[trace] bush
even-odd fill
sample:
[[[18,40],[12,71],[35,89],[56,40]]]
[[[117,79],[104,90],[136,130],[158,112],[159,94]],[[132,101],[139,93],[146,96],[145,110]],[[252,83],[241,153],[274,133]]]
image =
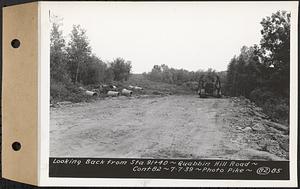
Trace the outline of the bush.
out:
[[[262,104],[266,102],[266,101],[270,101],[274,100],[275,95],[271,92],[265,89],[261,88],[253,90],[250,94],[250,99],[258,104]]]
[[[250,99],[255,102],[258,106],[262,107],[263,110],[272,120],[287,124],[289,123],[289,98],[285,98],[280,96],[279,95],[269,91],[266,89],[256,89],[252,91],[250,95]]]
[[[68,101],[77,103],[78,102],[82,102],[87,101],[92,98],[85,95],[82,90],[79,89],[79,86],[76,85],[70,82],[65,83],[61,82],[57,82],[52,80],[51,82],[50,89],[50,95],[51,95],[50,99],[50,103],[54,103],[64,101]]]
[[[68,93],[67,89],[66,89],[64,84],[60,82],[51,81],[50,90],[51,97],[50,100],[51,98],[51,103],[53,103],[53,101],[57,101],[59,99],[63,99],[61,98],[65,95],[64,94]]]

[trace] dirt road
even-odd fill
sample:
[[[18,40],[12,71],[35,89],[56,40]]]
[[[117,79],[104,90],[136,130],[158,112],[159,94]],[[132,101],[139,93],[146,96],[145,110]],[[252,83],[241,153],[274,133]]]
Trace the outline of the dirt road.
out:
[[[184,95],[182,96],[148,97],[124,97],[112,98],[89,103],[75,104],[51,109],[50,132],[50,156],[55,157],[98,157],[131,158],[182,158],[205,159],[246,159],[269,160],[283,160],[288,159],[288,138],[285,129],[269,127],[262,123],[267,118],[257,109],[258,113],[251,116],[242,112],[244,106],[229,98],[219,99],[200,99],[195,95]],[[243,124],[239,123],[244,118]],[[286,140],[281,140],[283,135]]]

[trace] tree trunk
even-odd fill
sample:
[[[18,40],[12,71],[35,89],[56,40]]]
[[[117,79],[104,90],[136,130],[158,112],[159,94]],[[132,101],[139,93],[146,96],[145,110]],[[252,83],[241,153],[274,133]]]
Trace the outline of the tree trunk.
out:
[[[75,85],[78,81],[76,80],[78,80],[79,68],[79,64],[80,64],[78,60],[78,62],[76,72],[75,81]]]

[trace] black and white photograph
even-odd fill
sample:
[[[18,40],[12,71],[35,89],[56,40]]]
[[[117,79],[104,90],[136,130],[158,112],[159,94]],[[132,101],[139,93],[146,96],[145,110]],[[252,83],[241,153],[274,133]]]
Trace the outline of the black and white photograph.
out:
[[[299,142],[298,119],[298,13],[299,3],[295,1],[79,1],[57,1],[5,0],[2,5],[2,92],[1,157],[2,175],[4,179],[39,187],[253,187],[283,188],[298,186],[298,146]]]
[[[289,4],[248,2],[218,2],[210,3],[192,2],[188,3],[172,2],[114,3],[110,2],[89,4],[75,3],[68,8],[62,5],[49,10],[50,30],[50,157],[129,158],[163,159],[226,160],[289,161],[290,117],[290,50],[291,12]]]

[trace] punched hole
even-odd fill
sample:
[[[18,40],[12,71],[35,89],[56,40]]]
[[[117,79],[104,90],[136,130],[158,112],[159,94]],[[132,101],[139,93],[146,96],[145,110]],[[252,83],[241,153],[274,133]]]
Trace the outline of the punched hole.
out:
[[[21,148],[21,144],[18,142],[14,142],[12,145],[13,150],[15,151],[19,151]]]
[[[11,46],[14,48],[19,48],[20,44],[20,41],[17,39],[13,39],[11,42]]]

